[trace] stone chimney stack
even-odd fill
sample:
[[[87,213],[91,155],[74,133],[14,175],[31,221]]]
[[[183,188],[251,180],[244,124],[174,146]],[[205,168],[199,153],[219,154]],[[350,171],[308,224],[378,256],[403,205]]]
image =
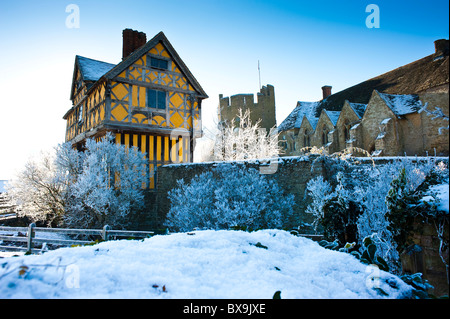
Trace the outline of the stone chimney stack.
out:
[[[449,55],[449,40],[445,39],[441,39],[434,41],[435,47],[435,56],[439,57],[440,56],[445,56]]]
[[[323,99],[324,99],[331,95],[331,92],[332,86],[329,86],[327,85],[322,87],[323,95]]]
[[[131,29],[124,29],[123,32],[123,55],[122,59],[126,58],[132,53],[142,46],[147,42],[145,33],[136,31]]]

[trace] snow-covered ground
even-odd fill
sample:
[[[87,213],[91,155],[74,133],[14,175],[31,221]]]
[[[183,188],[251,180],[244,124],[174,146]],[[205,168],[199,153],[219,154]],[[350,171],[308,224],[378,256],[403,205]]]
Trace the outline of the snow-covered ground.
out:
[[[106,242],[91,246],[64,248],[38,255],[15,257],[0,259],[0,298],[167,298],[188,299],[207,298],[246,299],[259,298],[269,299],[279,290],[283,299],[306,298],[396,298],[408,296],[411,288],[396,276],[365,265],[349,254],[325,249],[312,240],[295,236],[280,230],[263,230],[251,233],[240,231],[218,231],[206,230],[189,233],[176,233],[168,235],[160,235],[140,241],[123,240]],[[381,288],[388,296],[381,295],[375,288]]]

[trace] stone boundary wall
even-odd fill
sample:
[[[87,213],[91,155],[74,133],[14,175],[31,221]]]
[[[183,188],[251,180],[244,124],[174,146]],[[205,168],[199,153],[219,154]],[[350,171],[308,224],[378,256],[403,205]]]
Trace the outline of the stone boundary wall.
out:
[[[308,181],[318,176],[322,176],[332,184],[336,182],[336,174],[341,171],[348,175],[355,170],[361,169],[361,166],[381,165],[400,159],[397,157],[383,157],[370,159],[366,157],[353,159],[358,161],[358,165],[352,165],[346,168],[333,160],[325,161],[318,155],[310,155],[308,156],[300,156],[282,157],[273,159],[269,166],[269,160],[256,160],[233,162],[226,162],[241,165],[245,165],[260,170],[267,178],[276,180],[278,184],[286,193],[294,194],[296,203],[295,214],[298,218],[291,227],[298,227],[302,222],[309,223],[314,219],[310,215],[305,213],[306,208],[310,204],[311,200],[306,191],[306,185]],[[146,224],[154,228],[163,228],[165,218],[170,208],[170,202],[167,195],[170,190],[176,187],[176,181],[182,178],[186,182],[190,181],[193,177],[223,164],[225,162],[206,162],[204,163],[170,164],[158,167],[156,191],[148,194],[151,212],[147,217],[149,219]],[[436,161],[444,161],[447,166],[449,161],[448,157],[436,157]],[[423,157],[408,157],[414,161],[427,160]]]
[[[271,163],[256,161],[228,162],[226,163],[234,163],[238,165],[243,165],[260,170],[269,179],[275,179],[280,187],[287,193],[294,194],[296,205],[295,210],[296,214],[299,218],[298,222],[312,222],[311,216],[303,213],[310,202],[306,195],[306,185],[309,180],[317,176],[322,176],[326,173],[320,161],[314,162],[314,160],[318,156],[305,156],[303,157],[289,157],[274,159]],[[158,224],[162,224],[170,208],[170,202],[167,197],[167,193],[176,186],[176,181],[182,178],[187,182],[197,175],[224,164],[220,162],[208,162],[206,163],[172,164],[163,166],[158,168],[157,188],[157,193],[156,200]],[[299,225],[296,221],[292,227],[296,227]]]

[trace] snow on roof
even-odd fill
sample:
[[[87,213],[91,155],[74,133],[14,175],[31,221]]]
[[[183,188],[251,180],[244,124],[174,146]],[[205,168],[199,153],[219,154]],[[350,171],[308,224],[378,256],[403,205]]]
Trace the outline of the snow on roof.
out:
[[[421,108],[422,108],[422,104],[420,100],[418,95],[413,94],[409,95],[397,95],[382,93],[378,93],[380,97],[384,100],[387,106],[398,116],[404,115],[416,112]]]
[[[293,128],[298,128],[300,127],[304,117],[306,117],[310,123],[314,130],[319,119],[315,115],[316,109],[320,102],[308,102],[298,101],[296,108],[292,111],[289,115],[278,127],[278,132],[282,131],[286,131]]]
[[[328,116],[333,125],[336,126],[340,113],[339,111],[332,111],[324,110]]]
[[[362,118],[364,113],[367,106],[367,104],[357,103],[355,103],[349,102],[350,107],[352,108],[359,118]]]
[[[111,70],[116,65],[80,56],[77,55],[77,57],[80,69],[81,72],[85,81],[95,81],[99,80],[102,76]]]

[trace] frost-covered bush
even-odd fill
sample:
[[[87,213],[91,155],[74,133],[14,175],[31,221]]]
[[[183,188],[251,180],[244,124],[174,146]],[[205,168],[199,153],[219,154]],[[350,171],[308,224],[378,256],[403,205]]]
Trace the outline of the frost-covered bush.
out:
[[[243,165],[225,163],[219,165],[211,171],[197,175],[188,184],[182,180],[177,181],[177,187],[170,191],[168,195],[171,202],[171,207],[167,216],[167,226],[177,231],[188,231],[195,228],[208,229],[227,229],[231,227],[240,226],[254,229],[261,228],[282,228],[293,214],[294,200],[294,195],[285,195],[282,190],[275,181],[268,179],[265,175],[261,175],[257,169],[248,168]]]
[[[368,170],[366,175],[361,175],[360,182],[354,189],[355,200],[360,201],[364,206],[364,212],[357,221],[359,238],[363,238],[371,236],[377,247],[377,253],[388,262],[390,269],[394,272],[400,272],[399,256],[397,248],[397,244],[394,239],[394,234],[389,226],[389,221],[386,215],[389,211],[386,202],[386,197],[391,187],[391,182],[398,177],[402,169],[404,169],[406,182],[405,189],[409,191],[415,190],[425,179],[432,169],[435,164],[431,158],[421,162],[414,162],[410,159],[404,158],[382,165],[378,165]],[[372,236],[375,232],[376,236]]]
[[[449,216],[448,207],[442,206],[442,201],[448,201],[448,168],[441,162],[427,174],[425,181],[417,188],[413,190],[407,190],[407,183],[405,175],[405,169],[401,170],[399,176],[391,182],[391,187],[386,198],[386,202],[389,211],[386,216],[389,222],[389,226],[400,249],[405,249],[413,243],[413,233],[421,231],[421,225],[426,224],[434,225],[439,242],[439,254],[448,272],[449,265],[448,258],[449,240],[445,230],[449,223]],[[446,188],[447,193],[441,191]],[[436,189],[441,190],[436,193]]]
[[[413,191],[422,183],[432,170],[435,165],[434,159],[429,158],[425,161],[413,161],[407,158],[400,158],[394,162],[373,166],[354,166],[351,173],[337,175],[339,180],[334,190],[329,182],[320,177],[312,180],[307,184],[307,189],[312,199],[312,203],[306,211],[315,215],[317,225],[323,219],[325,209],[332,213],[331,207],[335,209],[335,214],[339,214],[339,205],[332,206],[333,199],[338,200],[345,205],[349,203],[359,203],[362,209],[356,221],[357,237],[362,248],[362,240],[367,237],[371,237],[373,242],[377,249],[377,255],[387,261],[391,270],[395,272],[399,272],[399,255],[397,249],[397,244],[394,239],[394,234],[389,226],[389,221],[387,217],[388,209],[386,198],[391,187],[391,182],[398,177],[400,171],[404,169],[405,190]]]
[[[310,180],[307,184],[307,190],[312,199],[312,204],[307,207],[306,212],[312,214],[315,218],[314,223],[316,227],[321,218],[323,218],[323,207],[328,200],[333,197],[333,190],[331,185],[328,181],[324,180],[323,176],[319,176]]]
[[[334,191],[332,191],[332,186],[320,176],[308,182],[307,189],[313,200],[313,204],[308,206],[307,213],[312,213],[315,217],[314,223],[316,230],[321,227],[325,237],[337,240],[342,245],[356,240],[357,236],[356,221],[362,210],[361,205],[353,200],[350,192],[346,189],[342,183],[343,177],[342,173],[337,174],[338,184]]]

